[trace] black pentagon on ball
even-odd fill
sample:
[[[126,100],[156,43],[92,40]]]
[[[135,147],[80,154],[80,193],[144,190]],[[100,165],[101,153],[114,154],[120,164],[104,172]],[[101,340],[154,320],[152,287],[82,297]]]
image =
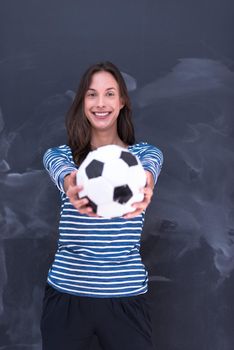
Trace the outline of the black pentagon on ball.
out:
[[[103,167],[104,167],[104,163],[100,161],[96,160],[92,160],[88,166],[87,166],[85,170],[88,178],[90,179],[98,177],[102,175]]]
[[[126,162],[128,166],[134,166],[138,164],[136,157],[132,154],[130,152],[122,151],[120,156],[120,160],[121,159]]]
[[[124,204],[128,202],[128,201],[132,196],[133,194],[128,185],[124,185],[116,187],[115,187],[114,191],[113,200],[120,203],[120,204]]]
[[[89,207],[87,206],[91,207],[94,213],[97,213],[97,206],[94,202],[89,199],[89,197],[86,196],[81,198],[84,199],[84,198],[88,199],[88,204],[87,202],[86,207]]]

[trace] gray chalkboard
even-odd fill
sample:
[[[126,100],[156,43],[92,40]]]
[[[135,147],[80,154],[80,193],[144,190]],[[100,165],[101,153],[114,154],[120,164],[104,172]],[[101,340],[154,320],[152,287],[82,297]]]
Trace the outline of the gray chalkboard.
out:
[[[0,350],[42,350],[39,325],[46,275],[56,249],[60,196],[43,168],[42,157],[47,148],[67,142],[64,124],[65,114],[71,103],[81,75],[90,64],[103,60],[111,60],[120,68],[127,82],[134,110],[134,122],[138,140],[147,141],[159,147],[164,152],[165,162],[154,193],[154,198],[147,212],[144,233],[142,237],[142,257],[149,271],[150,291],[155,349],[168,350],[234,350],[234,306],[233,299],[234,277],[234,193],[233,179],[234,159],[234,81],[233,20],[234,4],[229,1],[213,0],[201,1],[135,0],[115,2],[105,1],[8,0],[0,3],[0,82],[0,184],[1,188],[0,217]],[[92,349],[100,349],[97,339]]]

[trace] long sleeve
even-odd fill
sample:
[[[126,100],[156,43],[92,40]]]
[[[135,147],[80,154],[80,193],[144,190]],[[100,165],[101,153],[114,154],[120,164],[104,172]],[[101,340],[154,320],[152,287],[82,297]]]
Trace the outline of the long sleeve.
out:
[[[157,180],[162,168],[164,157],[163,159],[163,154],[161,150],[154,146],[147,143],[142,143],[143,145],[142,150],[140,153],[140,159],[144,169],[149,171],[152,173],[154,180],[154,184],[156,184]]]
[[[46,151],[43,157],[43,163],[45,168],[48,172],[52,180],[61,192],[65,193],[64,192],[63,183],[64,185],[64,177],[69,174],[78,168],[76,166],[72,159],[72,154],[70,148],[66,145],[62,145],[62,146],[51,148]]]

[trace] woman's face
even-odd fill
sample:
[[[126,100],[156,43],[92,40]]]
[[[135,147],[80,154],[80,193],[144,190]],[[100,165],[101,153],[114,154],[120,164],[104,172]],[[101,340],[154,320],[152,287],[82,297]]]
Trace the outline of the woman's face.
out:
[[[85,95],[84,102],[84,110],[85,114],[91,125],[95,130],[108,130],[113,132],[117,132],[117,120],[120,110],[124,105],[120,96],[119,87],[117,82],[110,72],[102,71],[93,74],[90,86]]]

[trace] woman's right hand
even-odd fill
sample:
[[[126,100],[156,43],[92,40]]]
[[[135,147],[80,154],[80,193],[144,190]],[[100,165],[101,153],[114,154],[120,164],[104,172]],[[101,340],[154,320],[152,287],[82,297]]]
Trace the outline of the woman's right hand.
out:
[[[80,213],[85,214],[91,216],[99,216],[94,213],[92,207],[87,205],[89,202],[87,198],[82,198],[84,199],[79,198],[79,193],[83,188],[82,186],[78,186],[76,183],[76,175],[77,171],[76,170],[64,177],[64,190],[71,203]]]

